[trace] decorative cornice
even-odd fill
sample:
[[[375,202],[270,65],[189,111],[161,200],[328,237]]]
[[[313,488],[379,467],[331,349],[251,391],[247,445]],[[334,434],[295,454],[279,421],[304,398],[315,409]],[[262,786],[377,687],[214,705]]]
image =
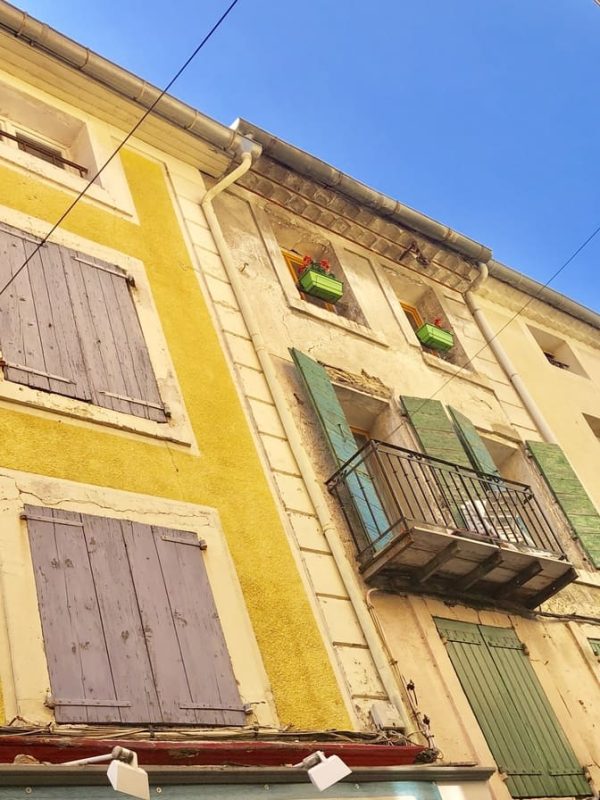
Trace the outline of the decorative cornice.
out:
[[[291,170],[263,155],[255,164],[251,171],[238,181],[239,185],[313,224],[335,233],[381,256],[461,293],[466,291],[479,273],[476,263],[438,242],[433,241],[420,234],[401,226],[354,202],[345,196]]]

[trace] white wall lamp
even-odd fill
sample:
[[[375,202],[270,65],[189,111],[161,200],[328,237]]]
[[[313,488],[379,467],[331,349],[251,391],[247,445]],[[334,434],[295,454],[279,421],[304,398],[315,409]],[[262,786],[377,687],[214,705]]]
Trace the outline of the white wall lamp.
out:
[[[114,790],[142,800],[149,800],[149,780],[147,772],[138,766],[137,753],[122,747],[116,746],[110,754],[86,758],[63,763],[62,766],[79,766],[110,761],[107,771],[107,776]]]
[[[336,755],[326,757],[322,751],[318,751],[305,758],[302,762],[293,766],[307,768],[309,779],[319,791],[323,791],[341,780],[352,773],[351,769]]]

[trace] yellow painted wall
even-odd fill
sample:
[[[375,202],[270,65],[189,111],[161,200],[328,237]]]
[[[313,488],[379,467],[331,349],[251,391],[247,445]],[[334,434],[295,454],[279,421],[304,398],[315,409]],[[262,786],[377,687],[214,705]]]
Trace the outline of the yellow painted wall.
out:
[[[336,681],[301,582],[243,412],[200,289],[170,199],[162,166],[130,150],[121,156],[141,224],[137,225],[82,201],[62,224],[64,229],[143,261],[200,452],[198,457],[173,446],[120,435],[100,427],[75,425],[66,418],[59,421],[23,410],[0,408],[0,464],[6,468],[216,507],[220,515],[274,696],[281,723],[301,728],[347,728],[350,724]],[[0,203],[51,223],[57,220],[72,198],[20,172],[3,167],[0,171]]]

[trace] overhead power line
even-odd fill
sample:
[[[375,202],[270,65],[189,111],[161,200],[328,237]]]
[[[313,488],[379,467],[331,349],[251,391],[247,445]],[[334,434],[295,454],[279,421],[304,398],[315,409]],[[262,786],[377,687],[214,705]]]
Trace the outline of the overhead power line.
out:
[[[0,297],[28,265],[31,260],[73,210],[78,203],[85,195],[89,189],[135,133],[165,95],[187,68],[225,20],[240,0],[233,0],[230,4],[186,60],[127,134],[62,214],[25,260],[2,287],[0,291]]]

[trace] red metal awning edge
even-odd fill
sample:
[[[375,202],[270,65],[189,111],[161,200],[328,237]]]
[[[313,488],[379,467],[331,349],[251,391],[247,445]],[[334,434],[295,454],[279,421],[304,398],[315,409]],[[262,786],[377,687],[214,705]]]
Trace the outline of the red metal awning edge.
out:
[[[18,755],[30,756],[40,761],[54,764],[109,753],[116,744],[133,750],[137,753],[140,765],[271,767],[285,766],[299,762],[317,750],[321,750],[327,755],[338,755],[351,767],[385,767],[410,765],[423,761],[430,761],[429,752],[422,746],[411,744],[379,744],[323,741],[282,742],[262,741],[224,741],[190,740],[162,741],[114,739],[95,739],[59,736],[19,735],[0,735],[0,764],[11,764]]]

